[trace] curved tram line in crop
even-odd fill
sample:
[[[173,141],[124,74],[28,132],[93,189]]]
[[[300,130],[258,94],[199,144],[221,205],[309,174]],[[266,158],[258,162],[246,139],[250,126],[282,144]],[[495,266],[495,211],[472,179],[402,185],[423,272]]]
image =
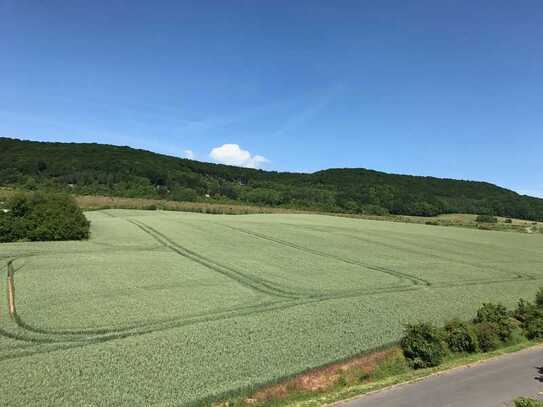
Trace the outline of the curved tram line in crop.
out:
[[[431,286],[430,282],[426,280],[409,274],[396,271],[386,268],[334,255],[310,248],[305,247],[291,242],[276,238],[267,235],[228,225],[222,223],[222,226],[250,235],[254,237],[270,241],[277,244],[292,248],[315,255],[328,258],[348,264],[379,272],[393,276],[397,278],[410,280],[413,285],[420,285]]]
[[[262,234],[223,224],[230,229],[309,253],[392,275],[396,277],[409,280],[412,284],[372,289],[339,290],[334,292],[324,293],[308,290],[295,291],[255,276],[249,276],[237,270],[188,249],[174,242],[162,233],[139,220],[126,219],[152,237],[162,246],[211,270],[234,280],[244,286],[278,299],[257,304],[234,307],[220,311],[213,311],[141,323],[135,323],[122,326],[73,330],[62,330],[46,329],[28,324],[15,311],[12,320],[5,325],[12,325],[12,331],[0,327],[0,335],[18,341],[17,352],[13,353],[8,349],[0,353],[0,360],[23,357],[35,354],[79,347],[196,324],[252,315],[336,299],[405,291],[411,291],[427,288],[438,288],[455,287],[525,280],[536,280],[541,279],[527,274],[506,279],[485,279],[448,283],[433,284],[426,280],[407,274],[326,253]],[[25,267],[13,268],[14,261],[22,257],[11,259],[0,268],[0,273],[6,273],[5,269],[11,269],[13,273]],[[109,216],[115,217],[115,215],[105,212]],[[5,308],[1,306],[0,313]]]
[[[511,282],[527,280],[537,280],[541,279],[531,274],[518,272],[513,272],[514,277],[498,278],[494,278],[464,279],[459,282],[449,282],[433,283],[427,280],[414,276],[410,274],[345,258],[326,253],[267,235],[228,225],[222,223],[222,226],[282,245],[324,257],[330,258],[350,264],[357,265],[371,270],[378,271],[391,275],[408,279],[416,285],[421,285],[430,286],[435,288],[469,286],[486,283],[494,283]],[[341,232],[342,235],[362,241],[384,246],[396,250],[400,249],[404,251],[439,259],[447,260],[448,262],[466,265],[484,270],[495,271],[499,271],[505,274],[511,273],[510,271],[499,267],[486,266],[463,260],[454,259],[450,257],[427,252],[420,250],[408,249],[379,241]]]

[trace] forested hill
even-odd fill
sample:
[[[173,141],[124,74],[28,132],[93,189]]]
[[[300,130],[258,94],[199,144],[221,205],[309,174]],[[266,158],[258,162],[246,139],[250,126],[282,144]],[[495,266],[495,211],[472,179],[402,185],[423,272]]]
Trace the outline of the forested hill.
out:
[[[80,194],[94,194],[133,197],[150,197],[186,201],[210,200],[233,201],[255,204],[341,212],[382,214],[387,213],[429,216],[453,212],[487,214],[543,221],[543,199],[521,196],[514,192],[488,183],[391,174],[363,169],[330,169],[310,174],[273,172],[193,161],[126,147],[95,144],[32,142],[0,137],[0,185],[36,189],[62,190]]]

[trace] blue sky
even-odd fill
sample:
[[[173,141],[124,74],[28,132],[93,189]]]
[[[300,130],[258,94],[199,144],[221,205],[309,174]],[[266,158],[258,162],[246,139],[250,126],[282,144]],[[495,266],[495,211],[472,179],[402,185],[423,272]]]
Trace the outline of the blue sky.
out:
[[[474,1],[209,1],[48,1],[0,0],[0,136],[39,140],[109,143],[136,147],[178,156],[191,155],[202,161],[221,161],[275,170],[312,171],[332,167],[362,167],[392,172],[489,181],[527,194],[543,196],[543,4],[539,1],[482,0]]]

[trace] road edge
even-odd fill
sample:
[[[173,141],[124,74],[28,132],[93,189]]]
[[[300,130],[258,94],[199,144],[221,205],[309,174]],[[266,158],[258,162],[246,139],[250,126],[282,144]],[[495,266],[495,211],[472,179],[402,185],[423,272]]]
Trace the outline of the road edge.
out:
[[[509,346],[495,351],[482,354],[468,355],[463,357],[452,359],[437,367],[420,370],[386,378],[377,382],[362,384],[345,388],[335,392],[316,394],[312,397],[301,400],[295,400],[285,405],[300,407],[330,407],[339,406],[343,404],[363,397],[372,394],[421,381],[434,376],[443,375],[461,369],[465,369],[476,366],[503,357],[521,352],[528,352],[537,350],[543,347],[543,343],[539,342],[528,341]]]

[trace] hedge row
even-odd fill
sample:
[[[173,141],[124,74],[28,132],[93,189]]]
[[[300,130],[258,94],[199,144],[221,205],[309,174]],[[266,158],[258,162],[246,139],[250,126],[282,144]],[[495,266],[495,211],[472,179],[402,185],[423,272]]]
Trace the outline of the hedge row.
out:
[[[462,321],[455,319],[446,323],[444,327],[437,327],[427,322],[421,322],[406,325],[403,337],[400,342],[403,352],[409,363],[415,369],[431,367],[439,365],[448,354],[486,352],[527,339],[534,340],[543,339],[543,287],[536,294],[535,303],[520,299],[515,310],[509,311],[502,304],[485,303],[478,309],[474,318],[470,321]]]

